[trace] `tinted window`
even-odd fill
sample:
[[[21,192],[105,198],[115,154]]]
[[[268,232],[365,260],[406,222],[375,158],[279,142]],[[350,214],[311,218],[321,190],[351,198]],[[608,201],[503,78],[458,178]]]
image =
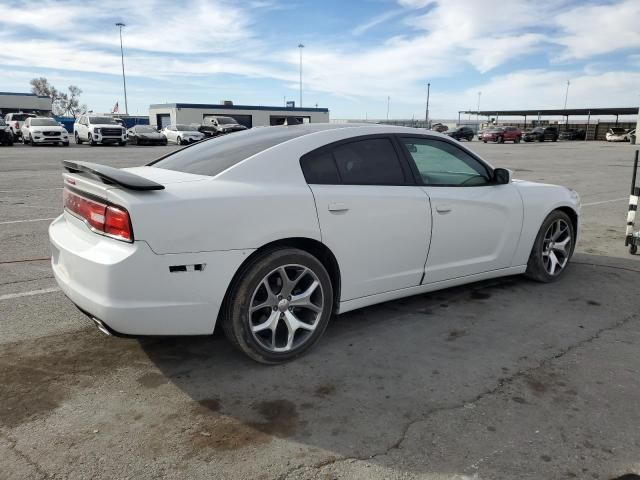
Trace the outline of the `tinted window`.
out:
[[[214,176],[245,159],[274,146],[287,141],[316,131],[308,128],[284,127],[264,127],[239,132],[221,137],[216,137],[175,152],[150,164],[156,167],[189,173]]]
[[[341,180],[343,184],[388,185],[397,185],[405,183],[405,177],[398,157],[391,141],[386,138],[377,138],[351,142],[337,146],[332,150]]]
[[[15,121],[23,121],[27,119],[28,118],[33,117],[33,115],[25,114],[13,114],[12,116],[12,120]]]
[[[489,172],[485,166],[463,150],[447,142],[422,138],[403,138],[402,141],[407,148],[425,184],[430,185],[472,186],[489,184]]]
[[[340,180],[332,152],[325,151],[324,153],[313,153],[302,158],[301,161],[301,166],[307,183],[312,184],[339,184]]]

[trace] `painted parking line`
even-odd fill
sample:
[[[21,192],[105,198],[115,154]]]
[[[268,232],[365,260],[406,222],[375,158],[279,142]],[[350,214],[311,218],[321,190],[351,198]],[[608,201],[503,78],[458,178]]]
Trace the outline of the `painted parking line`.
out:
[[[49,217],[47,218],[30,219],[24,220],[17,220],[0,222],[0,225],[12,224],[25,223],[36,222],[53,220],[58,217]]]
[[[33,191],[43,191],[60,190],[64,188],[62,187],[57,187],[53,188],[47,188],[23,189],[1,190],[0,189],[0,193],[27,193]]]
[[[55,292],[60,291],[60,288],[56,287],[51,287],[53,288],[42,289],[23,292],[10,294],[0,295],[0,301],[23,297],[52,293]]]
[[[630,199],[628,198],[630,197],[622,197],[624,198],[620,198],[607,200],[595,202],[585,203],[582,204],[583,207],[588,206],[592,206],[604,204],[617,202]]]

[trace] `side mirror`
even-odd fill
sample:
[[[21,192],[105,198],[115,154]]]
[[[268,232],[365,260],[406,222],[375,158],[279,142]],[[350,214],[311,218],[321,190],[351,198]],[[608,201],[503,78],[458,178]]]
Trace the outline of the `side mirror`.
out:
[[[496,168],[493,172],[494,179],[494,183],[498,185],[502,185],[511,183],[512,179],[512,171],[507,169],[501,168]]]

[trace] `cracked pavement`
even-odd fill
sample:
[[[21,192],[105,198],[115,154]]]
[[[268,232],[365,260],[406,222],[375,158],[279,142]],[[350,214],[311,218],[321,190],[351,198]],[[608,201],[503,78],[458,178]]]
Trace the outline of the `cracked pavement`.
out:
[[[222,336],[132,340],[102,337],[60,292],[1,300],[0,310],[0,479],[122,479],[126,478],[353,479],[610,479],[628,473],[640,473],[640,360],[637,353],[640,342],[640,259],[628,256],[619,243],[627,204],[611,202],[584,208],[584,238],[564,279],[547,286],[516,277],[484,282],[391,302],[336,317],[317,348],[296,362],[276,367],[259,366],[234,351]],[[588,192],[589,178],[607,162],[624,162],[631,150],[620,146],[559,145],[477,145],[493,162],[524,171],[518,177],[545,180],[565,178],[580,161],[586,175],[576,175],[572,184]],[[53,287],[47,262],[46,224],[0,225],[0,241],[8,247],[0,252],[0,295]],[[54,188],[59,179],[56,155],[80,159],[84,148],[25,150],[17,146],[21,161],[0,157],[7,172],[21,172],[19,162],[33,162],[32,188]],[[582,194],[587,203],[624,195],[628,187],[622,169],[611,169],[594,197]],[[561,148],[567,164],[552,172],[539,157],[539,148]],[[59,190],[36,190],[24,194],[33,205],[58,202]],[[117,166],[140,163],[148,149],[127,148]],[[115,149],[91,149],[96,161],[108,163]],[[1,217],[14,219],[14,208],[0,202]],[[0,177],[0,190],[13,189],[12,175]],[[32,219],[49,215],[33,208]]]

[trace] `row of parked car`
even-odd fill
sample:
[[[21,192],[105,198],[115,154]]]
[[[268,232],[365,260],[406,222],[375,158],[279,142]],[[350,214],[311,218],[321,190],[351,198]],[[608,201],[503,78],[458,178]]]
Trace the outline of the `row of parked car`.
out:
[[[485,143],[489,142],[502,143],[510,141],[517,143],[521,141],[530,142],[539,142],[550,141],[555,142],[559,140],[585,140],[587,132],[583,129],[570,129],[560,132],[557,126],[539,126],[523,132],[519,127],[507,126],[500,127],[492,127],[482,130],[477,134],[477,138]],[[635,129],[610,128],[605,135],[606,141],[630,141],[635,135]],[[472,141],[475,136],[474,130],[469,127],[462,126],[452,130],[447,130],[443,132],[459,141],[462,140]]]
[[[222,135],[247,129],[231,117],[221,116],[206,117],[203,124],[181,125],[168,125],[160,130],[148,125],[135,125],[127,130],[121,120],[105,116],[82,115],[75,120],[72,136],[76,144],[87,143],[91,145],[104,144],[117,144],[123,146],[128,144],[145,145],[166,145],[171,142],[180,145],[196,142],[208,137]],[[33,146],[40,144],[70,145],[70,134],[62,124],[49,117],[39,117],[33,114],[13,113],[6,116],[4,120],[0,119],[0,144],[13,145],[14,141],[21,140],[23,144],[29,144]]]

